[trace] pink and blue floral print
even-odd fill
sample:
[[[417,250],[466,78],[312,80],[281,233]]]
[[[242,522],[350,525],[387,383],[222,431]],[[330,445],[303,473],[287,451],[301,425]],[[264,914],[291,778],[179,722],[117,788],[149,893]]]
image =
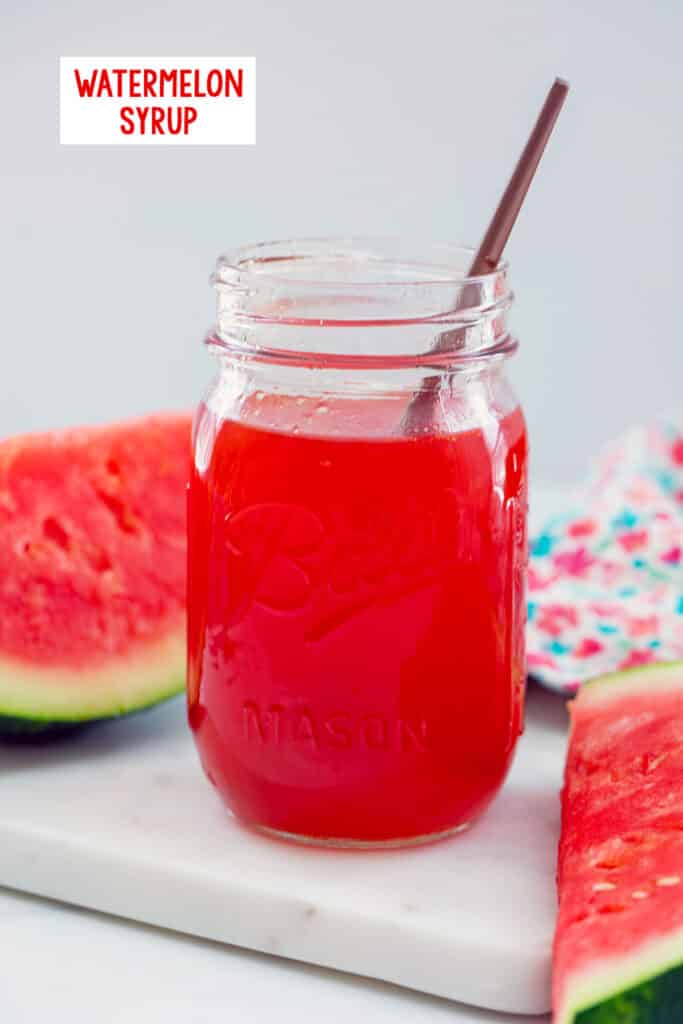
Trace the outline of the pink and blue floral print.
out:
[[[683,431],[670,424],[634,429],[607,448],[597,462],[593,475],[571,511],[552,520],[531,540],[528,591],[527,664],[529,675],[556,692],[572,696],[584,680],[603,673],[662,660],[683,658]]]

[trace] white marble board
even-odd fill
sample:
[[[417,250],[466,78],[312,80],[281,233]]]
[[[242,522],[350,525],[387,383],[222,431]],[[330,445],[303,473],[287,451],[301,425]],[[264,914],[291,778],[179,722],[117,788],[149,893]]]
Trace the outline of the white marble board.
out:
[[[123,722],[102,725],[56,745],[40,747],[0,747],[0,885],[223,942],[394,982],[414,989],[493,1009],[521,1013],[542,1013],[548,1009],[550,946],[555,912],[554,867],[566,716],[561,700],[532,691],[525,733],[507,786],[488,813],[466,834],[428,847],[404,851],[351,853],[301,848],[262,837],[240,827],[231,819],[202,775],[180,701]]]

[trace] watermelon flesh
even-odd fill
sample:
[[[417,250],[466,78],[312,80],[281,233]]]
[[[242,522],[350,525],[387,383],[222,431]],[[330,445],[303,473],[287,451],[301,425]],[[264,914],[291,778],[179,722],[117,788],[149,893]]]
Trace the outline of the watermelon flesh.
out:
[[[7,733],[108,717],[147,706],[182,690],[185,681],[186,491],[190,453],[191,416],[168,414],[100,427],[23,436],[0,441],[0,731]]]
[[[559,912],[553,959],[553,999],[555,1024],[669,1024],[683,1020],[683,662],[626,671],[585,684],[571,707],[571,729],[563,795],[562,833],[558,861]]]

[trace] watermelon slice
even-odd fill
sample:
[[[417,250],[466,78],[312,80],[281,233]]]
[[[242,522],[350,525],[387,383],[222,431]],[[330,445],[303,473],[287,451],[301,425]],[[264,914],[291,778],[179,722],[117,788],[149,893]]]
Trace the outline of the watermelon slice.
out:
[[[554,953],[554,1021],[559,1024],[673,1024],[683,1020],[683,662],[635,669],[600,678],[584,686],[571,707],[571,730],[563,796],[562,834],[559,851],[558,884],[560,903]]]
[[[107,426],[17,437],[0,443],[0,733],[33,732],[64,724],[109,717],[148,706],[182,690],[185,679],[186,482],[188,477],[191,426],[189,415],[163,415]]]

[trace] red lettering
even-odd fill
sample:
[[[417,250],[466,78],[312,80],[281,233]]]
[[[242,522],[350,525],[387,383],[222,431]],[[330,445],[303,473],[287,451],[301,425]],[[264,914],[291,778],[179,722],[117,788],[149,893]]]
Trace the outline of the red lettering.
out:
[[[185,98],[192,96],[191,69],[183,68],[180,72],[180,88],[179,93],[180,97]]]
[[[168,125],[168,133],[172,135],[180,134],[183,129],[185,108],[181,107],[173,108],[169,106],[167,119]]]
[[[121,120],[120,131],[124,134],[129,135],[134,132],[135,128],[133,117],[134,112],[132,107],[123,107],[120,112],[121,116]]]
[[[146,68],[143,72],[143,90],[145,98],[149,96],[154,97],[157,95],[155,86],[157,79],[157,70]]]
[[[154,135],[187,135],[190,127],[198,118],[198,112],[196,108],[187,106],[180,107],[142,106],[131,107],[127,106],[121,109],[121,131],[125,134],[131,134],[137,129],[141,135],[149,134]]]
[[[92,98],[94,91],[95,85],[98,75],[97,68],[92,73],[90,79],[82,79],[78,69],[74,69],[74,73],[78,92],[81,98]]]
[[[123,98],[124,94],[124,89],[123,82],[124,78],[127,74],[127,69],[114,69],[109,73],[113,75],[116,81],[116,86],[115,95],[119,98]]]
[[[73,70],[79,98],[122,98],[129,94],[131,98],[152,97],[163,97],[202,98],[234,95],[241,98],[244,93],[244,71],[241,67],[235,72],[229,69],[221,70],[216,68],[210,69],[204,83],[198,69],[167,69],[135,68],[130,69],[116,68],[110,70],[94,68],[88,76],[82,75],[78,68]],[[197,119],[196,107],[187,107],[188,114],[185,119],[185,130]],[[161,131],[161,123],[153,115],[152,122]]]
[[[165,134],[163,126],[164,110],[163,108],[154,106],[150,108],[151,110],[151,134]]]
[[[105,93],[108,98],[113,98],[113,93],[108,72],[105,70],[100,70],[99,84],[96,97],[101,98]]]
[[[231,88],[233,88],[237,96],[241,98],[243,95],[243,70],[241,67],[237,73],[237,80],[230,69],[226,69],[226,96],[231,96]]]
[[[150,108],[148,107],[135,107],[139,119],[140,125],[140,132],[143,136],[145,133],[145,125]]]
[[[195,107],[186,107],[184,110],[184,125],[183,132],[186,136],[188,134],[190,125],[197,120],[198,113]]]
[[[206,88],[209,96],[214,97],[221,95],[224,85],[224,78],[222,72],[218,69],[211,69],[207,76]]]
[[[160,83],[159,97],[163,97],[166,95],[165,86],[170,86],[170,95],[174,97],[177,95],[177,69],[170,70],[161,69],[159,73]]]
[[[132,98],[140,98],[141,94],[140,87],[140,81],[141,73],[140,69],[131,69],[129,73],[129,96]]]
[[[199,69],[195,69],[193,73],[194,79],[194,91],[193,95],[197,98],[202,98],[206,97],[206,93],[201,87],[201,81]]]

